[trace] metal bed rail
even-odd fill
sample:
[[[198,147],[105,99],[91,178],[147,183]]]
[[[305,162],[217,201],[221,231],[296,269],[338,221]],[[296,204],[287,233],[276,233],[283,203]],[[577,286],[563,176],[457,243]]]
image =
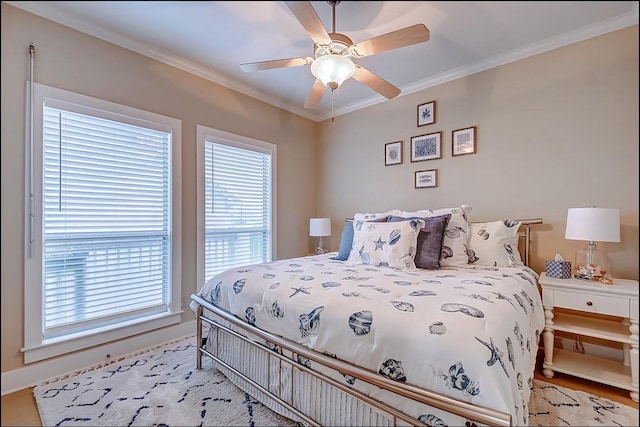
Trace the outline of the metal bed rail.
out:
[[[381,389],[442,410],[485,425],[506,426],[512,425],[511,415],[495,410],[478,406],[446,396],[412,385],[399,383],[370,371],[340,360],[329,357],[250,325],[213,305],[196,294],[192,294],[191,299],[197,303],[197,337],[198,349],[196,364],[197,369],[202,369],[202,354],[207,355],[276,400],[288,409],[310,424],[315,425],[317,423],[268,390],[206,350],[202,344],[202,326],[203,322],[218,328],[266,351],[271,351],[262,345],[205,316],[204,308],[237,327],[264,340],[277,345],[293,353],[307,358],[344,374],[350,375]],[[318,377],[345,392],[397,418],[414,425],[424,425],[414,417],[407,415],[317,372],[310,369],[285,356],[275,352],[269,354],[294,364],[297,369]]]

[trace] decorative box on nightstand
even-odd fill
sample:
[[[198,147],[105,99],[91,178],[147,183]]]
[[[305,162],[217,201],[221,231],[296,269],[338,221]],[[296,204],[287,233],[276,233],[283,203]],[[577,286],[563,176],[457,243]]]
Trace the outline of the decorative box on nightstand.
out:
[[[543,271],[538,280],[542,288],[545,316],[545,328],[543,334],[545,358],[544,356],[543,374],[549,378],[553,377],[555,371],[577,376],[609,385],[629,390],[632,400],[638,402],[638,364],[639,350],[638,346],[639,330],[639,286],[636,280],[614,279],[611,286],[592,281],[586,281],[572,278],[566,279],[549,278]],[[554,348],[554,336],[556,330],[573,334],[622,343],[623,347],[623,362],[587,355]],[[554,312],[554,308],[562,308],[582,312],[619,317],[621,321],[609,320],[605,318],[583,316],[579,313],[571,314]]]

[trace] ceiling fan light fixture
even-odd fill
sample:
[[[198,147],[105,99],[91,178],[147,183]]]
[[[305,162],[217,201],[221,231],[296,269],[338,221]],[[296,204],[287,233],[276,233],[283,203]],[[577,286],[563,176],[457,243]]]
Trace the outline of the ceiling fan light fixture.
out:
[[[355,71],[355,66],[351,59],[343,55],[331,54],[317,57],[311,65],[311,71],[315,78],[319,80],[327,87],[333,90],[337,89],[343,82],[352,77]]]

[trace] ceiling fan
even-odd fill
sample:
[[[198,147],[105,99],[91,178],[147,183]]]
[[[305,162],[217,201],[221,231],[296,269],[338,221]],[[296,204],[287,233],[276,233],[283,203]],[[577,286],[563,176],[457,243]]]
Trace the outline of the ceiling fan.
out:
[[[424,24],[418,24],[355,43],[346,35],[336,32],[335,7],[341,1],[326,1],[332,6],[332,32],[328,34],[310,1],[284,1],[286,5],[298,20],[314,42],[314,56],[271,60],[241,64],[241,69],[246,72],[309,65],[315,80],[304,106],[309,109],[317,107],[321,101],[326,89],[335,90],[346,80],[352,77],[388,99],[394,98],[400,93],[400,89],[368,70],[353,62],[351,58],[360,58],[386,51],[428,41],[430,36],[429,31]]]

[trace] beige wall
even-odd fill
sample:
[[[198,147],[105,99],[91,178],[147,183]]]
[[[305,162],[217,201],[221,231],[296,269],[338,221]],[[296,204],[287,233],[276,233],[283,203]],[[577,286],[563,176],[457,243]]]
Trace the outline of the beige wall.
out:
[[[545,270],[544,262],[558,252],[570,260],[574,259],[575,250],[587,243],[563,239],[567,208],[596,206],[620,208],[621,242],[598,245],[610,251],[615,276],[638,280],[638,140],[638,63],[638,25],[492,69],[419,92],[404,96],[322,123],[318,206],[322,215],[332,218],[333,230],[330,246],[337,251],[343,219],[357,212],[385,211],[396,208],[409,210],[456,206],[466,203],[473,207],[469,220],[481,221],[508,218],[543,218],[545,225],[535,227],[532,266],[538,272]],[[410,137],[437,131],[443,131],[442,159],[410,163]],[[478,152],[474,155],[451,157],[451,131],[469,126],[478,126]],[[400,165],[384,167],[384,143],[403,140],[404,162]],[[427,169],[438,169],[439,183],[438,188],[414,189],[413,172]],[[416,127],[416,105],[436,100],[436,124]]]
[[[558,251],[569,258],[582,243],[563,240],[567,207],[617,207],[621,210],[622,243],[602,245],[610,250],[618,276],[638,279],[638,26],[606,35],[408,95],[317,124],[169,66],[16,9],[2,3],[2,84],[1,88],[2,242],[2,373],[22,366],[23,320],[23,215],[25,100],[24,89],[28,74],[28,43],[36,44],[35,80],[41,83],[182,119],[183,123],[183,295],[195,291],[196,226],[195,197],[195,126],[199,124],[275,143],[278,147],[278,259],[306,254],[314,245],[308,237],[308,217],[326,215],[333,219],[333,236],[326,242],[335,250],[339,244],[342,219],[356,212],[453,206],[465,203],[472,205],[471,220],[542,217],[546,223],[534,232],[533,268],[542,272],[545,260]],[[411,164],[408,151],[411,136],[443,130],[443,159]],[[451,129],[478,125],[478,154],[451,158]],[[413,189],[413,171],[435,168],[439,171],[439,186],[434,189]],[[416,105],[437,100],[437,123],[420,128],[416,127]],[[404,139],[404,164],[384,167],[384,143]],[[183,320],[194,318],[188,311]]]
[[[2,3],[1,49],[2,65],[1,99],[2,231],[1,307],[2,325],[2,372],[22,367],[23,323],[23,237],[25,113],[25,89],[29,74],[29,43],[33,42],[36,49],[35,82],[182,119],[183,175],[182,199],[183,203],[182,294],[188,295],[195,291],[196,273],[196,125],[199,124],[277,144],[277,221],[280,225],[277,238],[277,257],[282,258],[305,255],[308,250],[308,218],[316,215],[317,186],[316,169],[315,123],[185,72]],[[194,320],[192,312],[188,309],[183,316],[183,321]]]

